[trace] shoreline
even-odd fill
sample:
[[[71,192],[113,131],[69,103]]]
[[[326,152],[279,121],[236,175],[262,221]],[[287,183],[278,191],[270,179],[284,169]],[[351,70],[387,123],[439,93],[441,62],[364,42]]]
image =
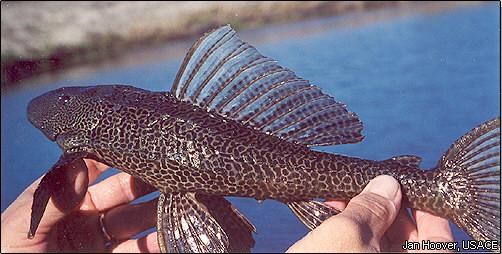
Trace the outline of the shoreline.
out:
[[[337,16],[380,9],[419,9],[423,11],[436,11],[480,3],[464,2],[460,3],[440,2],[325,2],[315,1],[311,2],[213,2],[209,3],[195,2],[169,3],[87,2],[76,4],[36,3],[30,2],[2,3],[2,33],[1,84],[2,90],[15,87],[23,80],[47,73],[54,73],[81,65],[97,63],[110,58],[118,57],[128,51],[149,47],[189,38],[223,24],[230,24],[236,30],[262,27],[271,24],[299,21],[318,17]],[[21,21],[17,20],[18,16],[31,17]],[[61,6],[68,8],[61,13]],[[145,18],[145,13],[149,13],[149,19]]]

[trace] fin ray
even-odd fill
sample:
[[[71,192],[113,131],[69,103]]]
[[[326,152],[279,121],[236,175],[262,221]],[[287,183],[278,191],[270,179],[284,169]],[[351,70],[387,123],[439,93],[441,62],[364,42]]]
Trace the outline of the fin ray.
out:
[[[240,74],[245,70],[253,68],[257,68],[266,61],[261,58],[250,58],[247,63],[243,63],[243,67],[240,68],[236,71],[229,77],[221,83],[221,85],[214,84],[215,90],[207,93],[211,96],[203,97],[204,103],[200,106],[208,108],[213,108],[215,112],[220,113],[221,109],[227,104],[223,103],[217,105],[213,105],[216,97],[226,89],[234,82],[236,78],[240,77]],[[240,91],[235,93],[235,96],[238,96],[244,89]],[[228,103],[234,98],[225,98],[227,99],[226,103]],[[235,90],[231,85],[229,89]]]
[[[197,99],[200,95],[202,91],[206,86],[212,79],[220,69],[219,68],[229,62],[232,58],[236,57],[245,52],[247,48],[242,46],[246,45],[242,43],[243,44],[238,44],[238,45],[235,50],[237,50],[232,52],[219,62],[217,64],[214,69],[211,70],[209,74],[197,88],[197,89],[194,93],[193,97],[192,97],[194,101],[197,101]],[[244,47],[244,50],[240,49]]]
[[[291,89],[286,93],[281,95],[280,98],[278,95],[276,98],[272,98],[271,102],[265,105],[258,111],[252,112],[253,113],[242,117],[244,121],[244,123],[249,123],[247,122],[255,123],[256,126],[261,126],[260,122],[254,119],[258,118],[256,117],[273,110],[271,109],[281,103],[288,98],[294,96],[298,93],[302,92],[304,90],[308,89],[307,84],[303,83],[302,84],[303,86],[295,90],[291,90]]]
[[[194,44],[198,47],[192,47],[186,57],[186,64],[183,64],[178,73],[179,79],[176,80],[174,84],[176,87],[180,82],[182,85],[179,91],[180,92],[174,95],[181,97],[182,98],[188,88],[189,82],[193,79],[195,74],[202,64],[207,57],[211,55],[214,50],[214,48],[218,48],[219,43],[229,34],[234,35],[231,30],[226,29],[224,30],[219,30],[209,33],[205,35]],[[202,56],[198,57],[196,49],[199,49],[199,45],[202,49],[199,54],[203,53]],[[212,36],[217,38],[215,42],[210,40]],[[208,41],[212,42],[212,44],[202,43]]]
[[[211,108],[214,108],[217,113],[223,113],[224,108],[243,92],[250,86],[274,72],[279,68],[272,59],[262,58],[253,59],[251,63],[243,65],[243,67],[227,81],[227,86],[222,88],[219,92],[224,91],[226,92],[222,92],[225,96],[221,99],[214,102]],[[218,94],[214,94],[215,98]]]
[[[223,197],[219,196],[213,196],[201,194],[196,195],[197,200],[204,204],[210,213],[216,220],[227,235],[229,243],[228,250],[231,252],[249,252],[254,245],[255,242],[252,236],[252,232],[256,232],[256,228],[239,210]]]
[[[332,216],[337,214],[340,212],[339,210],[324,204],[318,201],[295,201],[287,203],[289,207],[302,223],[311,230],[312,230],[318,226],[324,221]]]
[[[313,111],[310,116],[308,116],[300,121],[296,122],[291,121],[291,122],[286,125],[285,125],[279,129],[275,130],[275,132],[281,132],[285,129],[287,129],[297,124],[299,128],[294,128],[294,130],[289,132],[288,133],[291,138],[296,138],[297,136],[301,136],[301,134],[310,130],[326,126],[326,124],[320,125],[321,126],[316,126],[311,124],[313,118],[317,117],[318,118],[327,118],[333,109],[338,107],[340,106],[336,104],[332,104],[323,108],[319,111]]]
[[[262,87],[261,90],[253,91],[254,93],[249,92],[247,102],[243,103],[232,112],[231,111],[231,116],[236,116],[240,115],[243,111],[251,106],[252,108],[253,103],[262,98],[269,92],[276,89],[280,86],[292,81],[296,81],[298,80],[294,75],[294,74],[289,71],[282,69],[273,69],[269,72],[268,72],[261,76],[261,78],[267,78],[267,77],[271,79],[271,85],[267,87]],[[269,77],[273,75],[276,77]],[[256,81],[259,82],[259,80]]]
[[[162,252],[221,252],[225,251],[228,244],[228,239],[225,233],[211,215],[195,201],[193,193],[186,195],[177,193],[167,194],[162,193],[159,198],[157,226],[159,245]]]
[[[330,96],[325,94],[317,87],[312,85],[307,81],[296,76],[291,70],[281,67],[272,59],[263,56],[252,46],[240,40],[237,36],[235,31],[227,25],[214,30],[206,34],[194,44],[187,54],[177,75],[172,90],[172,94],[179,99],[199,106],[228,118],[238,121],[245,125],[282,138],[294,142],[309,146],[350,143],[359,142],[364,137],[361,135],[362,125],[357,115],[347,110],[345,105],[336,101]],[[312,126],[295,136],[290,135],[290,131],[306,124]],[[311,118],[311,115],[320,111],[326,112],[321,116]]]
[[[159,200],[157,211],[157,221],[158,241],[162,252],[240,252],[249,251],[254,245],[254,240],[251,233],[255,231],[254,226],[234,207],[222,197],[218,196],[210,196],[192,193],[175,193],[167,194],[161,193]]]
[[[452,180],[448,182],[452,185],[451,192],[446,194],[451,195],[450,200],[445,200],[454,208],[454,215],[452,220],[476,240],[491,240],[500,239],[500,123],[500,118],[495,118],[476,127],[460,138],[452,145],[439,161],[438,168],[440,174],[451,175],[458,175],[462,180]],[[469,209],[465,209],[465,204],[470,204]]]

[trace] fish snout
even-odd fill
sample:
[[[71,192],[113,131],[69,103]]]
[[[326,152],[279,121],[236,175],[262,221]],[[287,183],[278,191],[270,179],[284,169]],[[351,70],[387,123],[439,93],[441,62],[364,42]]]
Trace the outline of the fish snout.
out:
[[[88,104],[89,100],[95,92],[95,88],[91,86],[85,86],[81,87],[65,87],[47,92],[31,100],[28,105],[27,110],[27,115],[28,119],[32,124],[43,132],[50,140],[55,141],[57,136],[70,130],[76,126],[76,124],[84,113],[89,111],[92,107]]]
[[[45,94],[32,99],[29,103],[27,109],[27,116],[30,123],[37,128],[43,132],[50,140],[54,141],[56,135],[53,130],[46,125],[49,121],[50,108],[51,108],[50,102],[48,102],[47,94]]]
[[[47,92],[31,100],[28,105],[27,110],[27,115],[28,119],[32,124],[43,132],[50,140],[55,141],[56,136],[61,132],[69,118],[68,114],[71,114],[70,105],[67,105],[72,99],[75,89],[66,87],[65,88],[61,88]]]

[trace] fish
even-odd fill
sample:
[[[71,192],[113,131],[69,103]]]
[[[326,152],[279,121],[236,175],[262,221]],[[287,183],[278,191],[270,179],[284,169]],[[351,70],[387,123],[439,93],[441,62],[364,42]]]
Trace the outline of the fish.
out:
[[[116,84],[58,88],[35,98],[27,105],[28,120],[62,149],[63,154],[42,179],[34,195],[28,238],[34,237],[49,198],[62,191],[54,186],[68,167],[85,167],[84,158],[93,159],[123,171],[159,189],[157,213],[158,244],[162,252],[249,252],[256,242],[252,237],[257,228],[224,196],[249,197],[258,200],[273,199],[286,204],[310,231],[340,211],[323,203],[320,199],[348,200],[360,193],[370,180],[379,175],[391,175],[400,182],[405,206],[448,218],[476,240],[500,240],[500,117],[496,117],[477,126],[455,141],[431,170],[420,168],[421,157],[413,155],[401,155],[378,161],[317,151],[311,147],[356,143],[363,140],[363,125],[357,114],[348,110],[346,106],[271,58],[261,55],[255,47],[241,40],[228,24],[208,32],[195,42],[184,58],[170,91],[149,91],[129,85]]]

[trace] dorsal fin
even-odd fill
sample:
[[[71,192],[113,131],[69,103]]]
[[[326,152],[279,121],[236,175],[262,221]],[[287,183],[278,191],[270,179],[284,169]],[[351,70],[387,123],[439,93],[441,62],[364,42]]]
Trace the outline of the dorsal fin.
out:
[[[307,80],[298,77],[291,70],[281,67],[272,59],[263,56],[252,46],[240,40],[233,29],[228,25],[214,30],[206,34],[197,41],[188,52],[177,75],[171,91],[176,98],[196,105],[259,130],[285,139],[309,146],[354,143],[361,141],[363,137],[360,133],[363,127],[356,114],[347,110],[345,105],[336,101],[331,97],[321,92],[319,88],[310,84]]]
[[[391,162],[396,162],[404,166],[418,168],[421,162],[422,158],[417,156],[411,155],[399,155],[401,156],[396,156],[386,160],[386,161]]]

